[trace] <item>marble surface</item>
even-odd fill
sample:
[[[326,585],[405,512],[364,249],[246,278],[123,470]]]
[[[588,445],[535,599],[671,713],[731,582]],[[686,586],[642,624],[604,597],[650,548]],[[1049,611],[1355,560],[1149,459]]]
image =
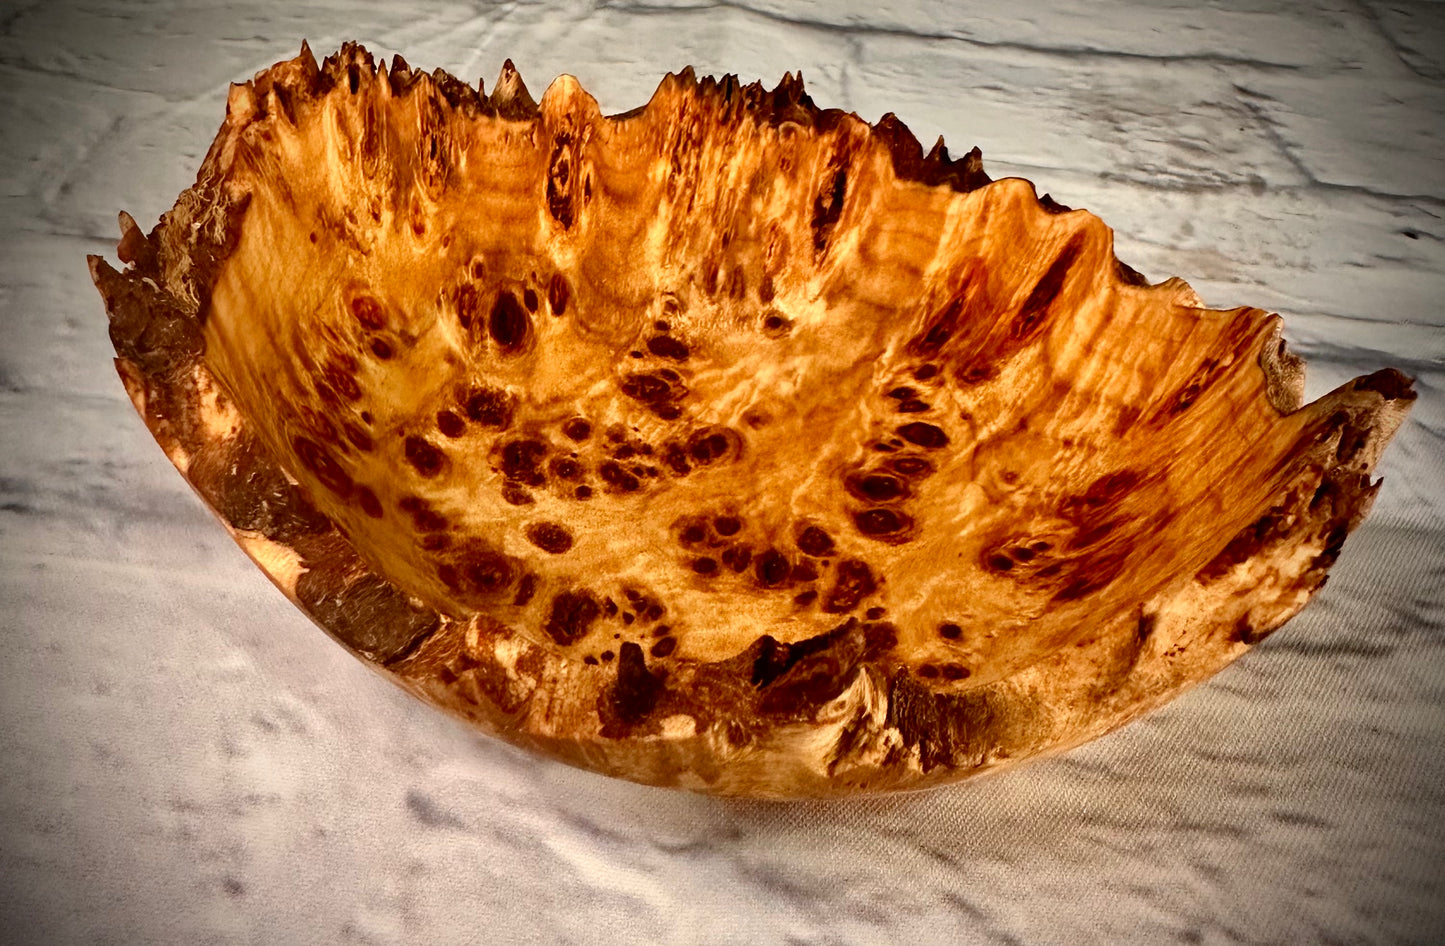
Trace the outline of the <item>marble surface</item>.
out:
[[[3,0],[0,4],[0,797],[0,939],[7,943],[1369,943],[1445,941],[1445,97],[1445,4],[1421,0],[1062,0],[1056,4],[794,0],[308,3],[273,0]],[[348,38],[489,84],[509,56],[538,93],[557,72],[575,73],[610,112],[643,103],[663,72],[685,65],[769,81],[801,67],[816,100],[873,118],[894,110],[926,141],[942,133],[958,152],[978,143],[993,175],[1026,175],[1065,204],[1092,209],[1117,230],[1119,256],[1154,279],[1181,274],[1214,306],[1254,304],[1284,313],[1291,344],[1310,359],[1309,396],[1384,364],[1414,374],[1422,398],[1383,462],[1384,487],[1372,518],[1349,542],[1329,585],[1305,613],[1232,668],[1143,721],[1069,755],[933,794],[832,804],[759,804],[664,793],[569,770],[471,733],[368,672],[295,612],[214,524],[144,431],[113,375],[102,307],[86,276],[85,253],[113,254],[116,210],[129,209],[147,229],[191,179],[224,111],[226,84],[293,54],[304,36],[321,55]]]

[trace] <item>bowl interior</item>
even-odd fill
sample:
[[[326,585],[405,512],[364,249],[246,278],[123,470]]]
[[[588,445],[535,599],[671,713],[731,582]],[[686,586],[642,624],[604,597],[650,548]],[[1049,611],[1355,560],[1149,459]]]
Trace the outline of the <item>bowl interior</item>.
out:
[[[250,196],[238,242],[217,273],[206,323],[206,359],[232,409],[241,412],[378,574],[450,616],[486,613],[539,643],[593,662],[633,639],[660,655],[718,661],[767,634],[783,642],[812,638],[853,617],[890,621],[911,666],[941,683],[984,684],[1117,622],[1138,620],[1142,602],[1196,573],[1290,488],[1313,489],[1322,474],[1288,461],[1312,419],[1283,411],[1261,362],[1277,351],[1277,321],[1256,310],[1206,311],[1183,283],[1144,286],[1114,261],[1110,231],[1092,215],[1040,203],[1028,182],[1007,179],[968,191],[900,179],[887,143],[851,115],[803,124],[759,120],[718,91],[670,77],[646,109],[608,119],[570,78],[556,81],[529,120],[473,114],[421,89],[380,92],[367,75],[310,100],[289,101],[244,136],[229,184]]]

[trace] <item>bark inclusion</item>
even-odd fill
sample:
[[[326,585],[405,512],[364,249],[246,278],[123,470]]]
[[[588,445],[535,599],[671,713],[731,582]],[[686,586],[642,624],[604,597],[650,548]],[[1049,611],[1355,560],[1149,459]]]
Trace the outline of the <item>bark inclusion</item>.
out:
[[[1300,366],[1279,341],[1278,318],[1254,309],[1208,311],[1180,280],[1152,285],[1114,258],[1108,227],[1013,180],[989,181],[976,150],[954,161],[940,143],[928,154],[892,115],[875,124],[815,105],[791,75],[776,88],[670,74],[644,108],[611,118],[568,76],[535,102],[509,63],[492,94],[347,46],[318,66],[308,51],[232,88],[226,120],[194,186],[148,237],[122,216],[121,273],[92,257],[125,385],[160,444],[262,568],[327,632],[419,694],[506,738],[613,775],[721,793],[772,796],[840,794],[931,785],[1100,735],[1222,667],[1302,608],[1374,496],[1369,473],[1414,396],[1406,378],[1387,368],[1302,407]]]

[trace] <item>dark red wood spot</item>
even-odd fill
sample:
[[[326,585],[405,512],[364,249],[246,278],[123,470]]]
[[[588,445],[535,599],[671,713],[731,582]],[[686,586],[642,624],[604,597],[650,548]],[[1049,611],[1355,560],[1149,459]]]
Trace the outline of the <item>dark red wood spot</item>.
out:
[[[450,525],[449,520],[430,506],[427,500],[414,496],[402,497],[398,505],[403,511],[408,512],[416,529],[420,532],[428,533],[445,531]]]
[[[499,553],[488,551],[470,553],[465,560],[460,563],[461,573],[470,589],[479,594],[490,597],[506,591],[512,584],[514,577],[514,569],[507,557]]]
[[[565,230],[570,228],[574,221],[576,196],[573,172],[573,150],[570,146],[573,140],[571,134],[563,133],[557,136],[549,165],[546,188],[548,211]]]
[[[845,478],[845,488],[854,496],[867,501],[879,503],[889,503],[906,497],[909,491],[905,482],[890,474],[883,473],[859,474],[854,473]]]
[[[1078,231],[1049,267],[1030,293],[1009,331],[1012,338],[1020,340],[1029,337],[1042,322],[1050,307],[1062,290],[1066,279],[1075,261],[1082,250],[1085,238],[1084,231]]]
[[[876,590],[877,582],[868,563],[855,559],[847,559],[840,562],[837,567],[834,586],[829,590],[822,609],[828,613],[845,613],[853,609],[866,597]]]
[[[513,481],[508,481],[503,484],[501,495],[504,501],[510,505],[519,506],[534,504],[535,500],[527,490],[520,484]]]
[[[942,347],[952,336],[949,319],[956,319],[962,310],[962,300],[955,299],[936,317],[941,323],[931,325],[928,330],[910,341],[908,348],[911,354],[929,356],[937,354]]]
[[[688,439],[688,453],[694,461],[702,465],[710,464],[723,459],[729,459],[736,455],[740,442],[738,435],[728,428],[714,427],[698,431]]]
[[[601,614],[601,606],[591,592],[586,590],[569,590],[560,593],[553,598],[544,627],[545,632],[560,646],[569,646],[584,637]]]
[[[479,297],[476,289],[473,285],[463,283],[458,289],[456,295],[456,304],[458,315],[458,321],[463,328],[470,330],[476,321],[479,307]]]
[[[994,551],[985,555],[984,560],[985,567],[995,572],[1009,572],[1014,566],[1015,562],[1011,557],[1002,552]]]
[[[516,607],[522,607],[530,603],[536,592],[539,577],[531,572],[522,577],[512,603]]]
[[[636,400],[647,402],[663,399],[667,397],[671,391],[671,387],[667,380],[660,375],[647,373],[626,376],[621,382],[620,387],[624,394]]]
[[[936,449],[947,445],[949,440],[945,432],[935,425],[924,422],[913,422],[900,426],[897,430],[897,434],[905,440],[916,445],[929,449]]]
[[[677,476],[686,476],[692,468],[681,446],[675,443],[669,443],[663,448],[662,459],[664,464]]]
[[[933,464],[924,458],[903,456],[890,459],[886,465],[892,470],[906,477],[922,477],[932,474],[934,470]]]
[[[549,465],[550,472],[559,479],[567,481],[575,481],[582,476],[582,469],[578,461],[565,457],[553,458]]]
[[[465,421],[457,414],[449,410],[443,409],[436,414],[436,421],[438,429],[442,434],[450,438],[460,437],[465,431]]]
[[[500,430],[504,430],[511,426],[514,412],[514,401],[511,395],[504,391],[488,387],[478,387],[470,391],[463,407],[468,418],[485,427]]]
[[[911,519],[905,514],[888,508],[875,508],[854,514],[854,521],[859,531],[868,537],[893,541],[904,533],[911,525]]]
[[[608,485],[621,492],[632,492],[638,490],[641,484],[639,479],[616,462],[608,461],[599,467],[599,475]]]
[[[728,565],[734,572],[741,573],[748,567],[752,558],[752,551],[745,547],[735,546],[724,550],[721,557],[724,564]]]
[[[677,361],[685,361],[691,356],[690,348],[682,342],[669,336],[663,335],[650,338],[647,343],[648,350],[655,355]]]
[[[387,321],[384,309],[375,299],[367,296],[357,296],[350,301],[350,308],[353,315],[364,328],[374,331],[382,329],[386,326]]]
[[[437,447],[420,436],[413,435],[407,437],[404,444],[405,458],[419,474],[425,477],[436,477],[442,470],[445,459],[443,452]]]
[[[349,498],[355,484],[345,469],[322,447],[308,438],[299,436],[292,439],[292,445],[303,467],[314,475],[323,486],[343,499]]]
[[[363,452],[369,452],[375,447],[372,438],[368,432],[353,423],[348,422],[343,424],[343,431],[347,439],[359,450]]]
[[[339,364],[333,364],[325,371],[325,379],[329,386],[343,397],[350,401],[359,400],[362,394],[360,386],[354,376],[348,372],[344,366]],[[353,360],[351,370],[355,371],[355,365]]]
[[[823,251],[844,208],[847,186],[847,170],[841,167],[836,170],[830,186],[825,187],[815,199],[811,224],[814,235],[815,250]]]
[[[511,292],[503,290],[497,296],[488,319],[488,331],[492,339],[504,353],[511,353],[521,348],[526,340],[530,326],[530,321],[525,311]]]
[[[770,274],[765,273],[759,284],[758,291],[759,301],[765,303],[771,302],[775,295],[775,288],[773,280]]]
[[[815,557],[822,557],[832,552],[834,545],[832,538],[828,533],[819,527],[809,525],[798,534],[796,545],[804,554]]]
[[[547,296],[549,308],[554,316],[561,316],[565,314],[571,295],[571,290],[568,281],[559,273],[554,273],[549,281],[547,289]]]
[[[574,540],[570,532],[562,526],[552,522],[539,522],[528,526],[525,535],[531,543],[542,550],[551,554],[562,554],[573,548]]]
[[[358,503],[365,514],[372,518],[381,518],[383,514],[383,509],[380,502],[371,488],[362,484],[357,489],[356,496]]]
[[[545,475],[542,471],[541,466],[549,448],[545,442],[534,439],[519,439],[510,441],[503,446],[501,453],[501,465],[503,474],[509,479],[530,486],[542,486],[545,482]]]
[[[788,559],[775,549],[768,549],[757,557],[754,561],[754,572],[758,582],[765,587],[775,587],[787,582],[791,567]]]
[[[562,430],[563,434],[575,442],[582,442],[588,439],[592,432],[592,424],[582,417],[574,417],[563,423]]]

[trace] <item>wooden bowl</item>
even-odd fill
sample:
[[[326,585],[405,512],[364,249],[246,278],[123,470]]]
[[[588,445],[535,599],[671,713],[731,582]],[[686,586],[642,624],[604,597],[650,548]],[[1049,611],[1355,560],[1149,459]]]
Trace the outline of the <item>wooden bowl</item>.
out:
[[[1180,280],[1152,285],[1113,256],[1111,231],[1096,217],[1039,197],[1028,181],[988,179],[977,151],[952,161],[940,142],[927,156],[902,124],[817,108],[791,75],[775,88],[669,74],[645,108],[607,118],[572,77],[557,78],[537,105],[509,62],[492,94],[346,46],[319,67],[308,50],[231,89],[226,118],[195,183],[147,237],[122,214],[121,272],[91,256],[126,388],[155,438],[248,555],[323,630],[412,692],[512,742],[611,776],[720,794],[772,797],[836,795],[934,786],[1102,735],[1217,671],[1294,615],[1317,589],[1377,490],[1369,475],[1414,396],[1404,375],[1383,369],[1302,407],[1303,367],[1280,340],[1279,318],[1252,308],[1213,312]]]

